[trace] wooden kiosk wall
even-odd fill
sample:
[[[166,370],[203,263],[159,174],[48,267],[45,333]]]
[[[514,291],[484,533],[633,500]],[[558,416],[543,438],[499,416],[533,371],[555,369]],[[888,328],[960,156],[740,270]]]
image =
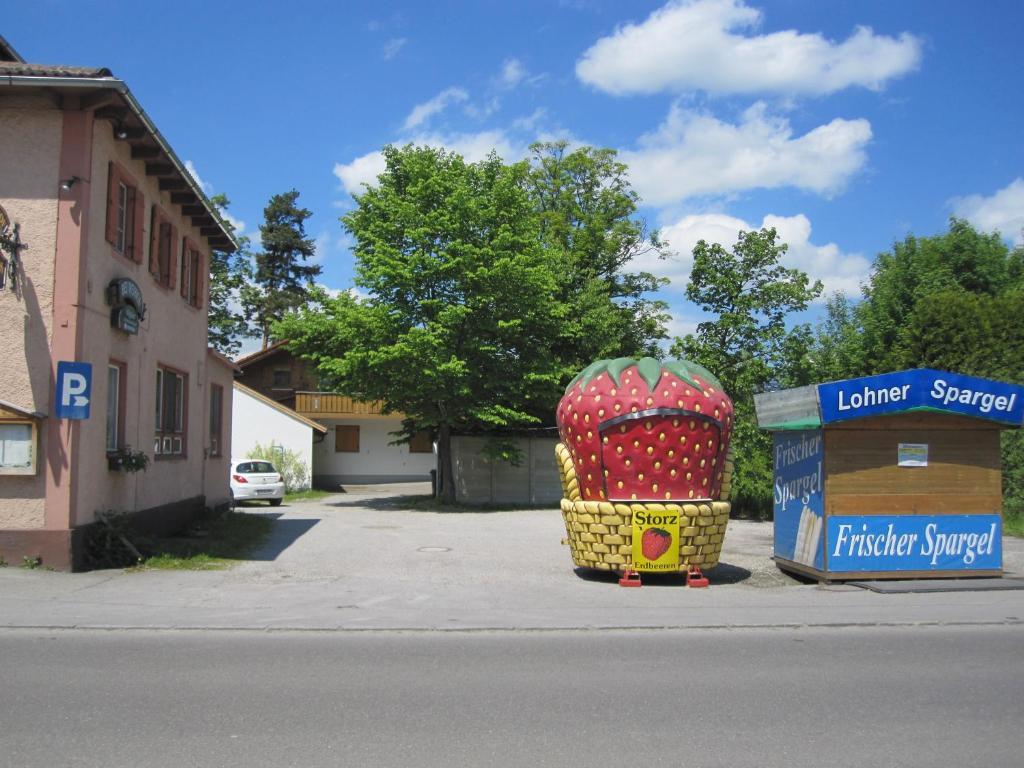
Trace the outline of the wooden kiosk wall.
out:
[[[1000,435],[999,426],[967,417],[925,412],[866,418],[824,426],[823,486],[825,527],[832,516],[853,515],[878,515],[882,516],[1002,514]],[[976,570],[955,574],[945,571],[883,571],[830,572],[826,546],[823,571],[787,560],[779,560],[780,567],[828,581],[875,579],[904,579],[958,576],[980,577],[1001,575],[1001,570]],[[900,443],[928,444],[928,465],[923,467],[900,467],[897,460]]]
[[[827,515],[1000,514],[1001,508],[1000,431],[995,425],[966,417],[927,413],[870,417],[825,427],[825,507]],[[898,447],[900,443],[928,444],[928,465],[924,467],[897,467]]]

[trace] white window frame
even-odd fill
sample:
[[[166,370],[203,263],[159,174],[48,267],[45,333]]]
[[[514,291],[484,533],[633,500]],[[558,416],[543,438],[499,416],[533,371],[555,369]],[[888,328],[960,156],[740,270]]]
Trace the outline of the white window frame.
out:
[[[186,440],[185,420],[186,416],[184,412],[186,391],[188,384],[188,376],[172,369],[157,366],[156,381],[157,385],[154,433],[154,453],[158,456],[169,456],[184,457]],[[173,426],[163,424],[165,388],[169,376],[178,380],[179,384],[175,389],[175,405],[173,418],[174,422]]]
[[[119,430],[120,418],[121,366],[113,364],[108,364],[107,391],[106,449],[109,454],[121,450]],[[111,421],[111,409],[113,418]]]
[[[30,420],[10,419],[2,419],[0,423],[0,427],[11,426],[28,427],[30,444],[28,465],[8,466],[0,465],[0,475],[35,475],[37,470],[38,426],[36,422]],[[2,447],[0,447],[0,461],[2,461]]]

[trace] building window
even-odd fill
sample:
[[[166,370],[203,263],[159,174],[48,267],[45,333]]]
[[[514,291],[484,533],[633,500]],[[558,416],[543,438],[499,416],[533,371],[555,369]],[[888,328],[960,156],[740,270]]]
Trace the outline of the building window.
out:
[[[273,388],[278,389],[286,389],[291,388],[292,380],[292,373],[291,369],[277,369],[273,371]]]
[[[210,435],[210,456],[221,456],[222,446],[221,438],[222,434],[223,388],[218,385],[211,385],[210,400],[210,421],[209,425]]]
[[[36,427],[34,423],[26,421],[22,422],[0,421],[0,474],[35,474],[36,444]]]
[[[203,262],[202,255],[189,239],[183,241],[181,268],[181,295],[188,304],[197,308],[201,306],[202,276]]]
[[[107,388],[106,441],[106,449],[107,453],[116,452],[125,447],[124,441],[125,395],[125,364],[112,360],[108,365]]]
[[[427,430],[422,430],[413,435],[410,441],[409,446],[410,453],[433,453],[433,443],[431,433]]]
[[[183,456],[186,452],[187,398],[187,375],[167,368],[158,367],[156,378],[156,412],[154,452],[157,456]]]
[[[150,250],[150,271],[158,283],[166,288],[173,288],[175,284],[176,271],[175,254],[175,244],[177,240],[177,231],[164,213],[157,205],[152,206]]]
[[[335,427],[335,452],[359,452],[359,425],[339,425]]]
[[[106,239],[117,252],[138,263],[142,263],[142,220],[144,216],[143,197],[134,179],[115,163],[110,163],[108,167],[108,193],[106,219]]]

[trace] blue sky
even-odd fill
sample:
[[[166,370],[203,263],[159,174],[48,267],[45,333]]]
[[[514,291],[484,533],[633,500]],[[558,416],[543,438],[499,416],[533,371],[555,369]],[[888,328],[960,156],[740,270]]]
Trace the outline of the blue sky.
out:
[[[189,162],[209,192],[229,195],[231,215],[255,235],[268,197],[295,187],[312,213],[307,232],[317,239],[325,286],[348,288],[354,265],[338,217],[352,205],[351,193],[373,180],[383,144],[409,142],[443,144],[477,160],[494,147],[506,160],[520,159],[531,141],[556,138],[618,149],[644,202],[642,214],[679,253],[672,261],[638,264],[673,279],[663,296],[672,305],[674,333],[689,331],[700,316],[683,298],[692,244],[701,237],[731,245],[737,231],[772,223],[790,245],[789,261],[835,289],[856,293],[874,256],[908,234],[929,235],[944,231],[949,216],[957,213],[1020,244],[1024,217],[1024,72],[1019,48],[1024,6],[1015,0],[945,1],[698,0],[691,2],[588,0],[497,2],[180,2],[172,4],[8,0],[1,32],[29,62],[106,66],[124,79],[182,159]]]

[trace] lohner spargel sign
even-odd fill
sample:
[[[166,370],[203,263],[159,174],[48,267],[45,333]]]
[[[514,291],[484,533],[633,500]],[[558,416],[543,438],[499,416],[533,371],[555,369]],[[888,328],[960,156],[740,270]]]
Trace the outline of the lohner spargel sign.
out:
[[[818,393],[822,423],[826,424],[871,416],[918,410],[945,412],[1019,426],[1024,422],[1024,387],[1007,383],[935,370],[919,369],[859,378],[818,385]]]

